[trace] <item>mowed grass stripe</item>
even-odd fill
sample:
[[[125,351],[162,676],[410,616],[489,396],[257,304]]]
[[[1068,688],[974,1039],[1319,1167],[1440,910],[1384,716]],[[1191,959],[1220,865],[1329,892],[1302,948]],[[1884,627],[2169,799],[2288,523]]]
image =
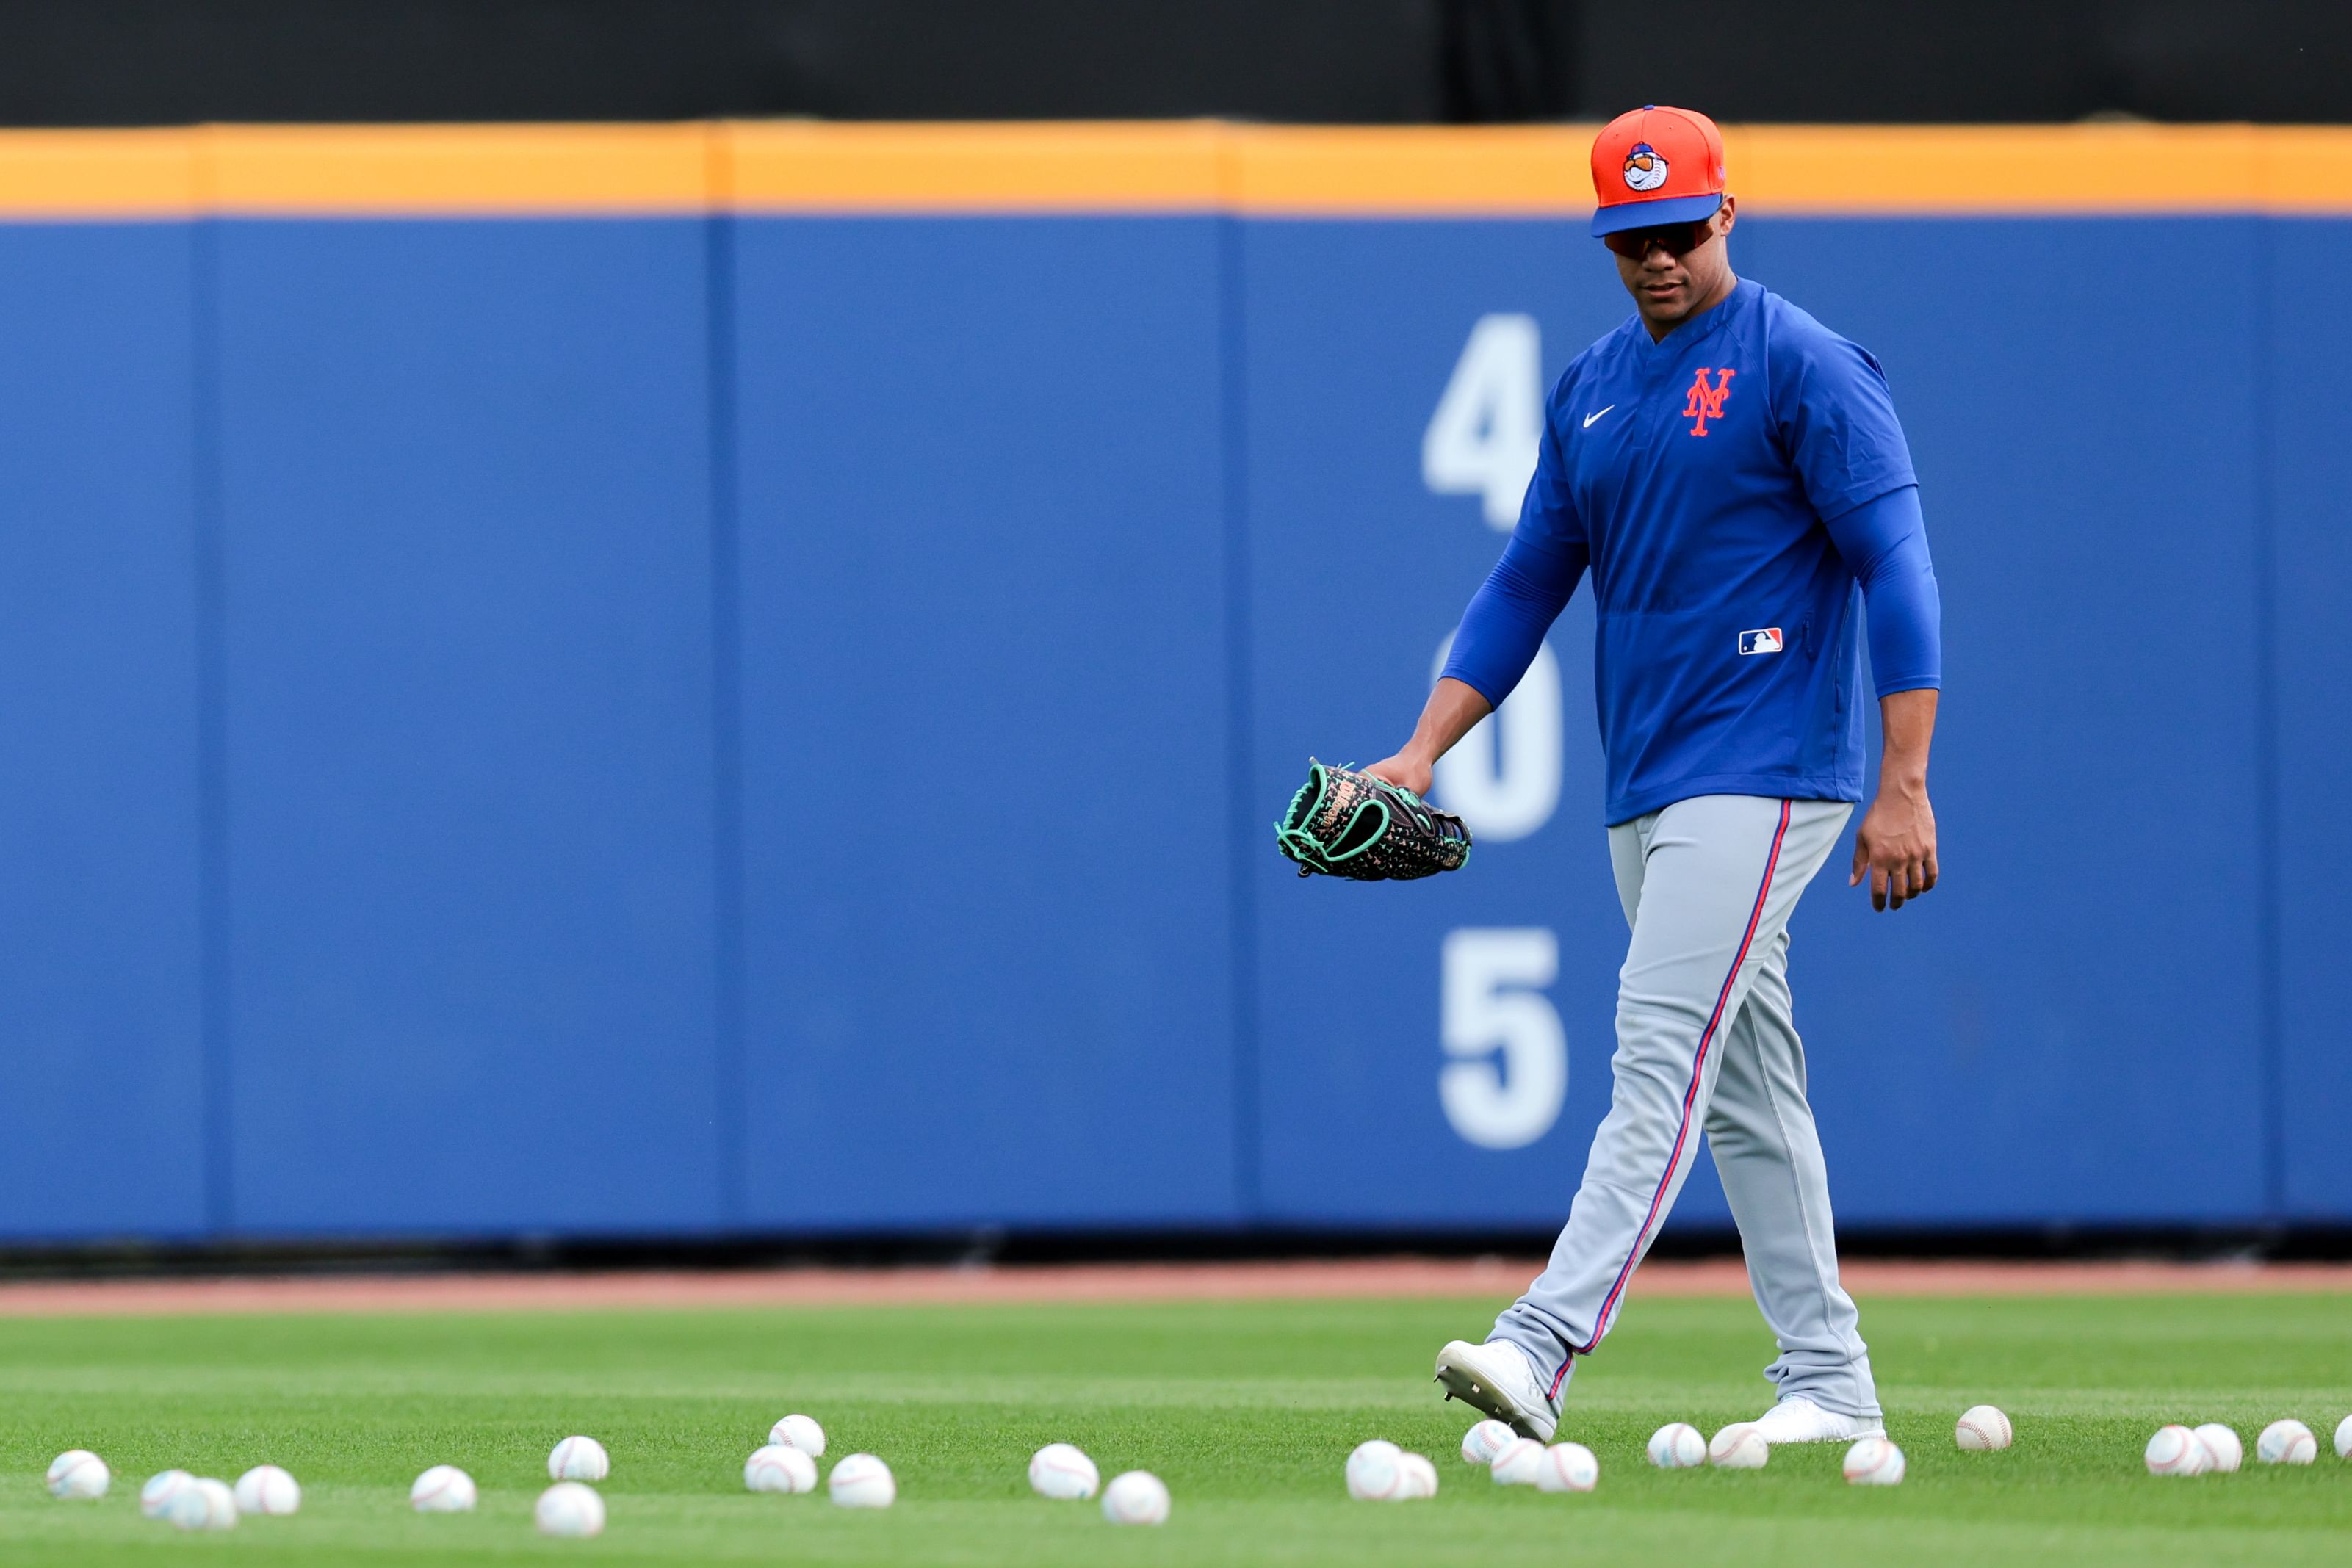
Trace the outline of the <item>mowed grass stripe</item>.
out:
[[[1648,1433],[1674,1417],[1710,1429],[1763,1409],[1770,1339],[1746,1301],[1635,1300],[1603,1353],[1578,1369],[1564,1429],[1600,1455],[1601,1488],[1583,1499],[1498,1489],[1455,1457],[1469,1413],[1440,1403],[1425,1371],[1438,1343],[1482,1330],[1496,1302],[1442,1301],[12,1321],[0,1322],[0,1556],[10,1562],[146,1563],[173,1552],[375,1564],[535,1558],[854,1563],[1534,1563],[1692,1551],[1758,1563],[2131,1562],[2192,1552],[2203,1562],[2342,1562],[2352,1528],[2352,1468],[2325,1450],[2318,1465],[2176,1482],[2146,1477],[2139,1447],[2163,1420],[2228,1420],[2248,1441],[2265,1421],[2292,1413],[2326,1439],[2352,1404],[2352,1297],[2300,1295],[1866,1300],[1864,1322],[1910,1479],[1895,1490],[1846,1488],[1834,1448],[1780,1451],[1763,1472],[1661,1474],[1642,1460]],[[824,1421],[834,1458],[858,1448],[884,1455],[898,1474],[901,1504],[877,1516],[740,1491],[741,1460],[789,1408]],[[286,1465],[306,1487],[304,1513],[196,1540],[138,1518],[137,1483],[168,1464],[228,1478],[264,1460]],[[1023,1479],[1029,1452],[1055,1439],[1077,1442],[1109,1474],[1148,1467],[1171,1483],[1175,1519],[1160,1531],[1111,1530],[1090,1507],[1034,1500]],[[575,1430],[599,1436],[614,1452],[608,1533],[593,1542],[541,1541],[528,1522],[550,1446]],[[1438,1458],[1443,1490],[1429,1504],[1362,1506],[1346,1501],[1339,1469],[1349,1447],[1381,1435]],[[419,1519],[404,1504],[408,1481],[431,1462],[463,1464],[483,1487],[476,1515]],[[115,1490],[94,1506],[52,1502],[39,1482],[50,1457],[79,1445],[115,1466]],[[2020,1440],[2006,1455],[1961,1455],[1950,1439],[1958,1409],[1981,1399],[2011,1412]]]

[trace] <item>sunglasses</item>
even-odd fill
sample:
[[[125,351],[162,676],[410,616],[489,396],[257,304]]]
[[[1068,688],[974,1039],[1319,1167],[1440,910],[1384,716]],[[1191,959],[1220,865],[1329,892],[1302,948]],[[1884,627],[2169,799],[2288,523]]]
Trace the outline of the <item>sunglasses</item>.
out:
[[[1672,256],[1679,258],[1710,240],[1714,232],[1711,218],[1690,222],[1622,231],[1602,237],[1608,249],[1621,256],[1639,261],[1644,258],[1653,246],[1663,247]]]

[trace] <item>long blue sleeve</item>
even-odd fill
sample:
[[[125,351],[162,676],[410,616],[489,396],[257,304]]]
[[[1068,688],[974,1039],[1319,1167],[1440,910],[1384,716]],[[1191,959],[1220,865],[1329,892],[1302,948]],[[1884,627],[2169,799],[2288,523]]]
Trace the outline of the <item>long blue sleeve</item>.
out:
[[[1442,676],[1458,679],[1473,686],[1494,706],[1499,706],[1530,665],[1549,627],[1567,604],[1590,563],[1589,547],[1580,542],[1538,543],[1528,528],[1517,531],[1468,606],[1458,627]]]
[[[1868,644],[1876,695],[1940,686],[1940,601],[1916,484],[1900,487],[1825,522],[1833,542],[1862,586],[1866,608]]]

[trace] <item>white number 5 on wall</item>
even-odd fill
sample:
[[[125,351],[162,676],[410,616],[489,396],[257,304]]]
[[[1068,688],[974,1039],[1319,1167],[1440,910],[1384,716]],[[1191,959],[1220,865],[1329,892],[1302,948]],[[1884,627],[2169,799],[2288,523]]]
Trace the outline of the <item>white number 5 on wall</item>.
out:
[[[1541,1138],[1555,1124],[1569,1082],[1566,1043],[1561,1021],[1544,990],[1557,977],[1558,954],[1555,934],[1546,928],[1460,928],[1444,936],[1442,952],[1442,1045],[1447,1060],[1439,1077],[1440,1101],[1451,1126],[1471,1145],[1496,1150],[1522,1147]]]

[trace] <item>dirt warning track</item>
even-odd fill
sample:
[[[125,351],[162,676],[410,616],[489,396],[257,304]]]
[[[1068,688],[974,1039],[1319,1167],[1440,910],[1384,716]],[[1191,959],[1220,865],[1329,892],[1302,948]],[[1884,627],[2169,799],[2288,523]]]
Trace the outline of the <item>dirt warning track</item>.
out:
[[[0,1283],[0,1317],[301,1312],[403,1312],[790,1307],[805,1306],[1222,1301],[1516,1295],[1541,1268],[1540,1260],[1371,1260],[854,1270],[234,1276],[211,1279],[46,1280]],[[2330,1264],[1914,1261],[1862,1260],[1847,1264],[1843,1280],[1857,1297],[2260,1292],[2352,1292],[2352,1266]],[[1748,1294],[1747,1274],[1737,1260],[1646,1262],[1633,1281],[1635,1297],[1724,1297]]]

